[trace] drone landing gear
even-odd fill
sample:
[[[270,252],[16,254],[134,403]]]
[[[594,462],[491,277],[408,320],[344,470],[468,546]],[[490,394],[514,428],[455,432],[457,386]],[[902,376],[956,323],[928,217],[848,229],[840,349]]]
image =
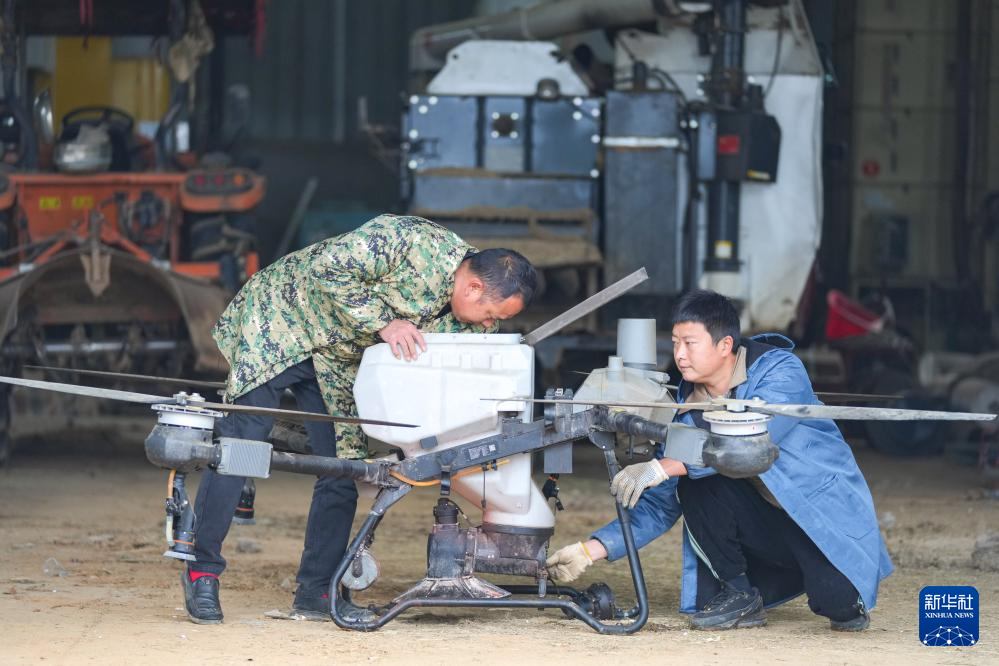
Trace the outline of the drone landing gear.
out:
[[[511,592],[477,577],[475,573],[497,573],[532,576],[542,582],[546,581],[545,561],[548,540],[553,533],[553,529],[527,529],[485,524],[480,527],[460,528],[457,522],[460,510],[456,504],[442,496],[434,508],[435,523],[428,540],[428,563],[427,576],[420,583],[395,599],[393,603],[423,599],[502,599],[510,596]]]
[[[340,586],[357,559],[365,556],[374,532],[387,510],[405,496],[413,487],[407,484],[380,491],[366,520],[350,545],[331,582],[330,593],[332,619],[342,628],[364,631],[379,629],[406,610],[416,607],[458,607],[559,609],[568,616],[579,619],[598,632],[606,634],[629,634],[638,631],[647,621],[649,609],[644,579],[628,515],[617,503],[616,508],[621,525],[637,600],[636,607],[625,610],[616,608],[610,587],[597,583],[582,592],[569,587],[548,585],[545,562],[551,529],[531,529],[485,524],[480,527],[458,527],[458,506],[446,498],[440,498],[434,510],[435,524],[429,538],[427,577],[380,609],[376,619],[369,622],[352,622],[338,612],[336,600],[347,592]],[[498,573],[530,576],[536,579],[536,585],[495,585],[479,578],[475,573]],[[593,442],[604,451],[610,478],[619,470],[611,435],[609,442]]]

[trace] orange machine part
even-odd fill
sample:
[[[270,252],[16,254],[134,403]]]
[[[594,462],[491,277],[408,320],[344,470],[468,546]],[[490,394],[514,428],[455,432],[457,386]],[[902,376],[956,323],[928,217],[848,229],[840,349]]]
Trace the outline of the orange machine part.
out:
[[[167,214],[171,222],[168,243],[171,263],[179,260],[181,210],[179,206],[179,188],[184,176],[176,173],[106,173],[81,176],[58,174],[11,174],[10,179],[19,209],[26,221],[27,238],[19,238],[21,244],[71,232],[79,237],[87,237],[90,229],[89,223],[91,211],[98,210],[107,222],[101,226],[101,240],[106,243],[119,246],[145,261],[152,259],[149,254],[118,233],[119,225],[117,201],[121,198],[128,202],[136,202],[145,191],[168,203]],[[51,248],[47,255],[54,253]]]
[[[26,223],[25,231],[18,229],[20,244],[61,235],[65,239],[54,244],[33,261],[37,263],[44,262],[66,247],[72,240],[67,233],[83,239],[90,233],[91,212],[96,209],[103,217],[105,223],[101,225],[100,238],[103,243],[121,248],[143,261],[150,261],[153,257],[119,232],[119,201],[136,202],[146,191],[168,203],[169,237],[167,241],[171,266],[176,272],[213,279],[220,277],[217,262],[180,262],[180,235],[183,211],[211,213],[250,210],[263,198],[266,180],[256,175],[241,171],[235,177],[250,179],[251,189],[232,195],[193,194],[185,191],[184,183],[188,173],[109,173],[78,175],[43,173],[10,175],[7,188],[0,195],[0,210],[16,205]],[[259,258],[254,251],[245,256],[247,277],[259,269]],[[3,270],[0,274],[2,280],[10,270]]]

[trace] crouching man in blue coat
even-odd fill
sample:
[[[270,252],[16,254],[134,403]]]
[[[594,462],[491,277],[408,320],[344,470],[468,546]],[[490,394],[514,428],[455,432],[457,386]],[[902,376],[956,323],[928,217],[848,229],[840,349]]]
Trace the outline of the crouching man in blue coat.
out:
[[[683,569],[680,611],[690,614],[693,628],[714,630],[765,625],[767,609],[805,593],[812,612],[830,619],[832,630],[859,631],[869,627],[869,611],[875,607],[879,582],[894,570],[879,530],[871,493],[849,447],[832,420],[777,417],[770,424],[768,432],[781,453],[771,468],[756,478],[734,479],[662,456],[662,446],[655,460],[626,467],[612,480],[611,492],[629,511],[636,543],[641,548],[667,531],[684,516]],[[737,310],[727,298],[711,291],[694,291],[681,298],[674,311],[672,333],[675,362],[683,378],[678,390],[678,402],[697,402],[720,397],[759,398],[772,403],[819,404],[802,363],[789,351],[794,345],[781,335],[741,339]],[[620,559],[626,553],[619,523],[615,521],[595,532],[589,540],[558,549],[548,560],[549,573],[560,582],[572,581],[597,559]],[[706,428],[701,410],[679,410],[676,421]]]

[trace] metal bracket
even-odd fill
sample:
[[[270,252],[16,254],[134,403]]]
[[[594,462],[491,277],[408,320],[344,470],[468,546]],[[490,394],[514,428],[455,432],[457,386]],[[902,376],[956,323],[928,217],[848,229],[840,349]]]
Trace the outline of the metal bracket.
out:
[[[702,459],[702,451],[710,435],[706,430],[679,423],[671,423],[664,446],[664,456],[674,459],[689,465],[704,466]]]
[[[219,439],[220,451],[220,458],[215,470],[220,474],[225,475],[261,478],[268,478],[271,464],[271,457],[272,447],[268,442],[223,437]]]

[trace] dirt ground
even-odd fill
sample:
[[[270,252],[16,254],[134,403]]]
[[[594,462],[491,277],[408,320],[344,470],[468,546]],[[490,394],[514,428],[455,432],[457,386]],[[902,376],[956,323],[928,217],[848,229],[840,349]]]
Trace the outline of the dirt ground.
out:
[[[641,552],[652,604],[651,618],[642,632],[630,637],[604,637],[554,611],[410,611],[378,632],[366,634],[340,630],[331,623],[296,622],[266,619],[266,610],[289,607],[311,487],[309,478],[281,473],[257,486],[257,526],[234,526],[227,543],[230,567],[221,580],[225,625],[199,627],[186,620],[178,581],[179,563],[162,557],[165,473],[145,463],[138,446],[113,448],[92,437],[74,443],[75,453],[35,445],[23,447],[0,478],[0,663],[315,663],[590,663],[602,658],[620,664],[659,663],[672,658],[708,663],[823,663],[840,664],[999,663],[999,573],[972,569],[971,554],[976,537],[999,528],[999,499],[978,487],[978,473],[937,458],[905,460],[885,458],[860,446],[856,452],[871,485],[897,570],[883,585],[870,630],[860,634],[833,634],[826,620],[812,615],[802,599],[770,612],[768,627],[719,633],[692,632],[677,611],[680,551],[678,529]],[[386,600],[422,577],[434,491],[426,488],[410,495],[390,512],[378,531],[374,551],[383,575],[367,600]],[[981,596],[980,644],[964,648],[926,648],[918,642],[917,597],[923,585],[974,584]],[[554,546],[580,539],[612,516],[613,508],[597,466],[576,457],[586,473],[562,477],[562,497],[567,510],[560,515]],[[581,587],[602,579],[615,589],[621,606],[633,600],[625,563],[592,566]],[[54,557],[65,570],[65,576],[44,573],[46,559]],[[260,552],[235,552],[238,539],[250,539]],[[371,501],[363,498],[357,515],[363,517]]]

